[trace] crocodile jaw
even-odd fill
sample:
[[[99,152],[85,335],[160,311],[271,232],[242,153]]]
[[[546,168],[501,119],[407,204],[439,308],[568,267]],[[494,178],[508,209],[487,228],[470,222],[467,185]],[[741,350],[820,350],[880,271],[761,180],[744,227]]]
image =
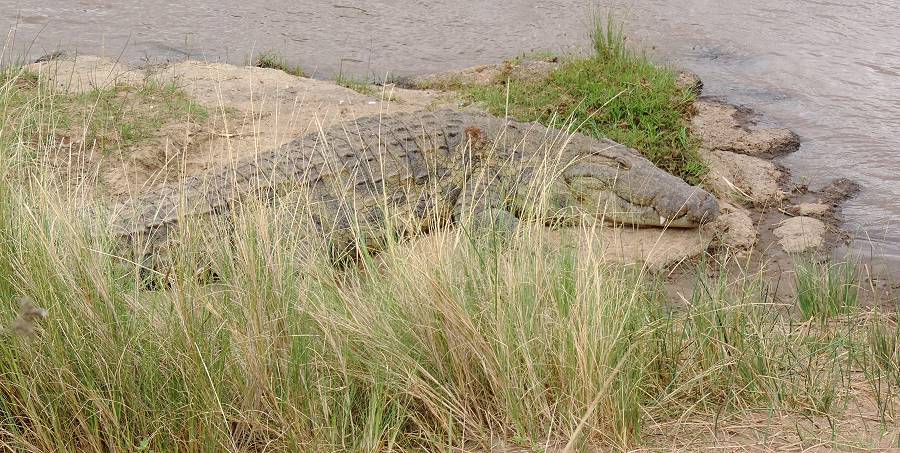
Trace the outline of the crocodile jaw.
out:
[[[701,188],[688,185],[682,180],[654,166],[625,169],[619,168],[615,171],[595,172],[596,166],[575,172],[577,176],[565,178],[564,184],[555,184],[554,207],[564,209],[599,218],[608,223],[641,226],[691,228],[715,220],[719,213],[719,203],[715,197]]]
[[[574,134],[562,152],[562,160],[569,162],[551,186],[550,206],[562,213],[575,213],[600,218],[608,223],[641,226],[691,228],[715,220],[719,214],[719,202],[713,195],[699,187],[691,186],[683,180],[659,168],[635,150],[608,140],[592,140],[581,134]]]
[[[611,190],[586,191],[584,186],[575,181],[576,190],[553,195],[551,204],[553,212],[550,217],[559,217],[586,216],[596,218],[610,224],[655,227],[693,228],[713,220],[718,216],[719,210],[718,201],[711,195],[699,188],[694,193],[683,200],[682,206],[675,210],[676,215],[672,215],[672,209],[660,210],[653,206],[644,206],[633,203]]]

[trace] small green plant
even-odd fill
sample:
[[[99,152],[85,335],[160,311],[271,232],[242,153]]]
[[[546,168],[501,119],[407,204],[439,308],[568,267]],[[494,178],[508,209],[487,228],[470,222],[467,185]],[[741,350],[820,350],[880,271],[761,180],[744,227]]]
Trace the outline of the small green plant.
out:
[[[558,60],[558,56],[554,52],[543,50],[538,50],[540,51],[524,52],[506,61],[509,63],[515,65],[530,61],[547,61],[549,62]]]
[[[364,95],[373,96],[377,94],[377,92],[373,85],[365,81],[339,74],[336,78],[335,83],[341,86],[352,90]]]
[[[875,362],[881,371],[883,376],[890,380],[893,385],[900,386],[900,322],[900,312],[891,321],[889,317],[875,317],[876,320],[868,326],[866,339],[873,354]]]
[[[262,68],[276,69],[298,77],[304,77],[305,73],[299,65],[295,65],[288,63],[285,57],[278,53],[272,50],[268,50],[257,55],[254,61],[254,66]]]
[[[42,79],[35,73],[23,68],[5,68],[0,73],[0,93],[3,103],[0,107],[0,121],[6,121],[8,130],[23,134],[20,139],[36,148],[52,137],[95,147],[104,152],[112,149],[129,147],[151,136],[165,124],[173,121],[197,123],[207,119],[209,113],[174,84],[151,81],[139,84],[118,84],[82,92],[70,92],[62,90]]]
[[[797,304],[804,319],[826,319],[841,314],[846,314],[858,305],[858,269],[853,263],[839,263],[833,264],[816,262],[810,259],[803,259],[798,262],[795,271],[795,278],[797,290]]]
[[[611,15],[607,15],[605,20],[598,17],[594,19],[594,28],[591,34],[591,40],[596,57],[616,61],[620,61],[624,59],[628,56],[628,51],[625,44],[626,40],[623,29],[623,25],[615,20]]]

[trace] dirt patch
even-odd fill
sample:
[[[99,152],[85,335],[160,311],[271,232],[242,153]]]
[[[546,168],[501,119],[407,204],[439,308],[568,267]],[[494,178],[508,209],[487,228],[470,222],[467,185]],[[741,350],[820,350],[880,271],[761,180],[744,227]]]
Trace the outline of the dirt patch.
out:
[[[867,384],[855,375],[846,409],[837,415],[805,414],[801,415],[784,412],[771,412],[762,410],[736,415],[723,415],[715,418],[705,415],[690,417],[647,427],[644,441],[648,447],[642,451],[685,451],[694,452],[717,451],[738,451],[761,452],[784,451],[824,452],[829,451],[895,451],[900,434],[900,430],[884,419],[874,396],[870,392],[855,390],[864,388]]]
[[[201,122],[172,121],[161,125],[153,134],[131,145],[118,147],[101,154],[91,147],[71,147],[66,150],[66,161],[80,163],[77,172],[93,176],[101,194],[116,197],[134,194],[222,164],[268,150],[309,132],[358,117],[437,108],[447,102],[436,92],[406,90],[386,85],[378,95],[367,96],[333,83],[290,75],[281,70],[192,61],[144,67],[133,67],[103,58],[88,56],[58,58],[33,64],[27,67],[66,92],[81,93],[122,85],[139,87],[151,83],[175,86],[208,111],[208,118]]]
[[[55,58],[40,59],[28,68],[49,79],[60,89],[72,93],[84,93],[92,90],[103,89],[120,84],[141,84],[144,80],[144,74],[138,69],[122,63],[102,57],[90,56],[81,56],[73,57],[59,56]]]
[[[602,225],[592,230],[588,230],[576,227],[532,234],[537,229],[546,228],[540,225],[523,225],[527,230],[522,233],[527,237],[540,237],[543,242],[533,244],[537,249],[553,252],[587,245],[607,262],[640,267],[653,272],[661,272],[672,268],[685,261],[702,254],[708,249],[716,233],[710,228],[678,229],[615,227]],[[404,253],[418,257],[437,257],[449,250],[459,250],[458,243],[459,237],[452,234],[433,234],[411,241],[402,248]],[[383,260],[391,257],[379,257]]]
[[[709,172],[704,178],[705,185],[722,198],[741,201],[746,201],[758,205],[766,205],[780,202],[786,197],[779,183],[783,176],[782,172],[771,162],[758,157],[744,155],[728,151],[701,150],[701,155],[709,166]]]
[[[778,227],[773,230],[773,234],[780,240],[778,242],[785,252],[792,253],[800,253],[812,250],[816,250],[823,246],[823,237],[826,230],[826,225],[821,221],[810,217],[802,216],[787,219],[779,223]]]
[[[542,81],[561,65],[557,57],[548,59],[514,59],[495,64],[477,66],[449,72],[422,75],[404,78],[397,81],[398,86],[411,89],[437,89],[444,90],[456,88],[463,86],[488,86],[499,82],[504,83],[510,79],[520,81]]]
[[[791,210],[796,211],[797,215],[804,216],[823,216],[828,214],[833,207],[823,203],[813,202],[811,203],[801,203],[791,208]]]
[[[755,226],[749,210],[744,208],[732,205],[723,201],[720,205],[722,211],[718,219],[713,223],[712,228],[716,235],[718,246],[725,248],[728,252],[743,256],[753,250],[757,243],[759,238],[759,234]]]
[[[834,180],[818,191],[811,191],[808,186],[791,184],[789,171],[772,159],[799,148],[798,137],[784,128],[758,128],[750,110],[725,104],[717,100],[701,98],[696,104],[696,114],[692,120],[692,126],[703,142],[701,152],[710,169],[703,183],[721,200],[722,214],[713,226],[716,235],[711,252],[716,256],[740,256],[741,260],[714,271],[734,274],[761,273],[774,290],[776,298],[790,303],[796,293],[793,273],[797,259],[831,260],[839,262],[853,259],[842,254],[849,242],[849,234],[840,228],[842,221],[838,207],[858,191],[858,184],[846,179]],[[867,276],[860,293],[864,305],[891,305],[895,297],[878,277]],[[677,294],[690,294],[695,274],[672,272],[670,281]]]

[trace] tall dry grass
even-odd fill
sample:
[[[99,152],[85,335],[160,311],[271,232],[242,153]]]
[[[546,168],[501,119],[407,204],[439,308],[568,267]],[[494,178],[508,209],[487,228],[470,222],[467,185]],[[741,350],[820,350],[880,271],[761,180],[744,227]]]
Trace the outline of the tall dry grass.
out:
[[[387,236],[377,256],[364,254],[355,266],[335,267],[326,240],[312,240],[292,202],[246,207],[227,224],[188,219],[170,243],[165,270],[149,269],[157,284],[148,286],[142,265],[127,256],[110,232],[108,216],[59,184],[40,158],[55,146],[53,130],[40,127],[65,102],[44,85],[24,98],[12,92],[21,71],[0,88],[0,298],[11,321],[23,296],[49,312],[47,319],[34,319],[34,335],[6,334],[0,343],[0,444],[16,451],[352,451],[487,449],[494,439],[531,448],[635,447],[652,441],[651,434],[681,420],[700,418],[712,425],[724,414],[785,414],[815,421],[837,418],[860,392],[877,395],[881,427],[894,424],[900,360],[895,319],[843,311],[815,326],[797,321],[783,301],[774,300],[761,276],[709,278],[700,268],[691,298],[677,305],[666,300],[665,283],[645,270],[608,262],[597,252],[598,224],[588,224],[560,236],[538,226],[524,226],[511,234],[462,225],[434,233],[427,242],[412,243]]]

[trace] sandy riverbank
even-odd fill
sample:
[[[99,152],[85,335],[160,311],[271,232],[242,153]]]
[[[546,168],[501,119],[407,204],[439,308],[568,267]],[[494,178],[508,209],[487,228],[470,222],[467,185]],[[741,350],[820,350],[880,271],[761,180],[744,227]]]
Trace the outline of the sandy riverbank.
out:
[[[0,185],[9,202],[0,218],[0,255],[5,295],[24,298],[19,317],[8,324],[16,342],[3,343],[6,374],[2,387],[10,413],[1,441],[102,451],[139,445],[165,450],[203,440],[197,450],[332,449],[392,449],[450,445],[472,450],[510,451],[539,443],[549,450],[580,438],[603,445],[703,451],[710,447],[766,449],[896,445],[896,320],[891,311],[858,306],[857,300],[881,300],[858,293],[856,274],[832,278],[832,267],[807,266],[807,293],[791,286],[802,279],[794,257],[826,258],[843,239],[834,207],[853,193],[854,184],[840,180],[817,192],[792,185],[773,157],[797,148],[798,137],[786,129],[758,128],[751,112],[702,97],[692,106],[690,126],[702,141],[699,153],[710,169],[700,182],[721,199],[722,216],[699,229],[611,228],[562,241],[559,236],[580,231],[525,226],[506,244],[469,242],[459,227],[389,246],[379,258],[341,270],[295,253],[290,215],[237,215],[231,231],[190,227],[173,243],[174,265],[148,289],[137,264],[124,262],[80,214],[99,199],[107,203],[267,150],[297,136],[364,116],[449,107],[477,110],[482,106],[467,100],[433,82],[347,88],[274,70],[190,61],[134,68],[92,56],[34,63],[12,81],[27,89],[49,81],[71,94],[54,96],[39,88],[31,98],[8,90],[9,111],[3,124],[20,133],[4,150],[12,164],[1,168],[30,190]],[[484,66],[449,77],[543,77],[555,61]],[[699,79],[684,74],[681,83],[699,90]],[[332,431],[336,415],[347,420],[342,431]],[[53,188],[70,197],[61,210]],[[135,127],[147,118],[155,127]]]
[[[77,154],[78,150],[93,149],[70,142],[61,149],[54,165],[70,178],[95,184],[82,192],[112,198],[119,198],[278,146],[298,136],[359,117],[450,107],[478,110],[478,105],[463,105],[453,92],[439,89],[451,83],[489,84],[497,77],[543,78],[558,65],[553,61],[525,61],[477,67],[451,73],[428,75],[374,88],[366,95],[329,81],[297,77],[278,70],[193,61],[135,68],[91,55],[38,62],[28,67],[65,90],[81,92],[123,84],[174,83],[196,102],[212,112],[206,122],[168,122],[151,136],[108,155]],[[653,269],[667,269],[715,249],[750,256],[779,270],[791,267],[790,253],[828,254],[848,238],[839,227],[836,206],[854,192],[854,183],[841,180],[819,192],[789,185],[786,170],[772,162],[773,157],[796,150],[800,139],[787,129],[756,128],[752,112],[700,96],[691,123],[696,134],[702,139],[701,152],[710,169],[703,184],[722,200],[722,215],[716,222],[699,229],[610,229],[605,233],[609,255],[630,262],[646,263]],[[684,74],[680,81],[700,91],[702,84],[697,77]]]

